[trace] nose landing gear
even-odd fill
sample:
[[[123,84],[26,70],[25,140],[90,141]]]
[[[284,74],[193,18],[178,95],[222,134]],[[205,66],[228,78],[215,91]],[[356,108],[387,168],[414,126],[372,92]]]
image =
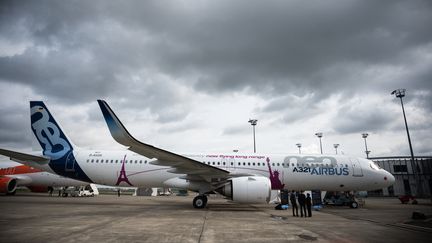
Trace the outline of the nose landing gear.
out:
[[[207,203],[208,200],[206,195],[199,195],[194,198],[193,203],[194,208],[198,208],[200,209],[205,207]]]

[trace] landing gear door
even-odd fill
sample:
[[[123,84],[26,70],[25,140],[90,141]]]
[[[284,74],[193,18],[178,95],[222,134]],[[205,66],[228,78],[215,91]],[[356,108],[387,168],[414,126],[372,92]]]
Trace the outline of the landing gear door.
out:
[[[356,177],[362,177],[363,175],[363,174],[360,162],[359,161],[357,158],[350,158],[351,164],[352,162],[353,176]]]

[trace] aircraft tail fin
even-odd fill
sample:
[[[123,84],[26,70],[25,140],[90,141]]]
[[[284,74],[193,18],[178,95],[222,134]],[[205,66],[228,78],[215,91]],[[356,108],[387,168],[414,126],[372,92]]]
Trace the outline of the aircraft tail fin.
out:
[[[49,157],[54,160],[62,158],[74,149],[75,146],[71,142],[61,128],[47,108],[45,104],[41,101],[30,101],[31,121],[31,127],[34,134],[37,139],[43,150],[43,154]]]

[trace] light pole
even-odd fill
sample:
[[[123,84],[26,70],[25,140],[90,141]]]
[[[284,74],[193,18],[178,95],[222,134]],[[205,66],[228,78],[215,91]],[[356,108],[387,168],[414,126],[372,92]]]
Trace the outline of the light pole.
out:
[[[319,138],[320,144],[320,149],[322,155],[323,153],[322,148],[322,144],[321,139],[323,135],[323,133],[319,132],[314,134]]]
[[[365,147],[365,152],[368,159],[370,157],[368,156],[370,152],[367,147],[367,140],[366,140],[368,136],[368,133],[363,133],[362,136],[363,139],[364,137]]]
[[[298,147],[299,153],[300,155],[301,153],[301,148],[302,144],[301,143],[297,143],[296,146]]]
[[[253,127],[253,131],[254,147],[254,153],[256,153],[256,148],[255,133],[255,126],[257,125],[257,121],[259,120],[256,119],[249,119],[249,121],[247,122],[251,123],[251,124]]]
[[[338,154],[337,149],[339,146],[339,144],[334,144],[334,149],[335,147],[336,156]]]
[[[410,137],[409,130],[404,109],[403,100],[402,98],[406,95],[405,94],[406,89],[395,89],[391,94],[391,95],[395,95],[398,98],[400,98],[402,108],[404,119],[406,129],[409,145],[411,157],[411,164],[413,172],[414,177],[416,182],[416,186],[417,192],[419,192],[418,188],[420,185],[416,173],[417,175],[417,170],[414,160],[414,156],[411,141]]]

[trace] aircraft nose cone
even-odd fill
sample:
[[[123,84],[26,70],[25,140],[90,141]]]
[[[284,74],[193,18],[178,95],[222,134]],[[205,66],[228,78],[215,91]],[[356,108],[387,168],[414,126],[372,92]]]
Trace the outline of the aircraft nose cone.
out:
[[[384,176],[384,180],[389,186],[394,184],[395,180],[395,178],[391,173],[387,172],[386,173]]]

